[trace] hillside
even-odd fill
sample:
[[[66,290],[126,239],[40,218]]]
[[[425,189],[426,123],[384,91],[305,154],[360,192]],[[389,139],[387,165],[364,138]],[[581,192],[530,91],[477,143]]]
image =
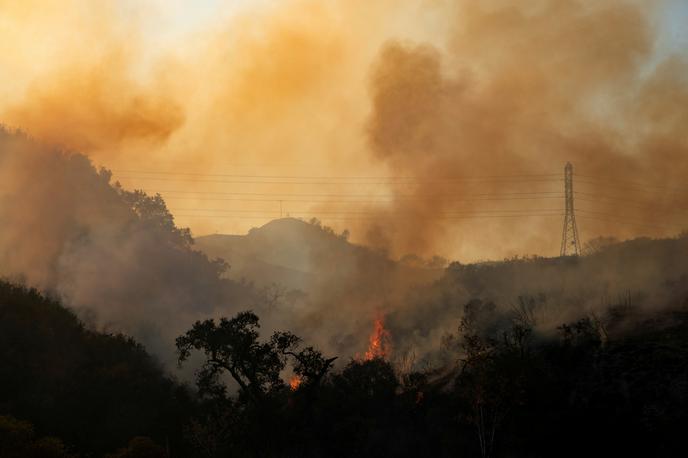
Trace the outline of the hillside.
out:
[[[389,314],[388,321],[399,352],[413,351],[421,355],[432,353],[447,335],[457,332],[464,305],[476,300],[493,304],[499,313],[495,321],[508,322],[510,316],[524,309],[530,314],[538,332],[549,336],[560,324],[592,316],[602,318],[608,315],[610,310],[619,307],[632,310],[640,317],[666,309],[682,306],[688,299],[688,237],[683,235],[675,238],[663,239],[642,238],[609,244],[586,256],[559,258],[521,258],[465,265],[454,263],[447,268],[442,278],[430,286],[417,288],[404,298]]]
[[[231,266],[228,276],[235,280],[243,278],[259,285],[279,284],[306,292],[306,296],[269,310],[264,316],[267,322],[282,324],[312,338],[323,348],[335,354],[351,355],[363,351],[375,317],[383,317],[392,336],[395,359],[403,359],[412,354],[417,364],[442,361],[442,343],[448,335],[456,334],[464,305],[475,299],[493,303],[504,319],[518,307],[530,307],[539,333],[550,334],[561,324],[592,315],[603,316],[611,306],[626,304],[645,312],[675,306],[688,297],[688,236],[666,239],[642,238],[599,246],[587,255],[575,258],[548,258],[534,257],[468,264],[453,263],[443,271],[411,266],[390,260],[376,251],[350,244],[346,239],[320,227],[294,219],[274,220],[244,236],[216,235],[197,238],[196,247],[211,257],[223,257]]]
[[[177,226],[163,199],[158,195],[150,196],[139,190],[127,190],[112,180],[109,170],[96,168],[86,155],[54,149],[0,126],[0,172],[4,185],[0,191],[0,219],[3,223],[0,239],[0,277],[22,280],[26,284],[59,297],[92,326],[125,333],[132,336],[172,367],[174,363],[171,347],[177,334],[190,323],[219,309],[234,311],[255,302],[252,289],[220,277],[225,266],[210,261],[193,247],[189,230]]]
[[[345,236],[335,234],[329,228],[292,218],[285,218],[272,221],[243,235],[210,235],[195,238],[195,246],[211,258],[221,258],[230,263],[229,278],[236,280],[244,279],[259,285],[279,284],[289,289],[295,289],[312,293],[332,283],[347,284],[363,280],[360,272],[369,272],[369,267],[375,267],[376,281],[387,279],[392,280],[402,278],[409,281],[408,287],[438,279],[442,269],[412,267],[392,261],[383,253],[348,242]],[[364,284],[358,283],[359,288]]]
[[[119,334],[104,334],[87,330],[74,314],[57,301],[47,298],[35,291],[0,281],[0,415],[9,415],[33,424],[40,435],[47,434],[61,438],[68,446],[88,456],[114,452],[136,436],[149,436],[162,444],[168,441],[178,448],[183,424],[191,406],[190,395],[167,375],[156,361],[135,340]]]

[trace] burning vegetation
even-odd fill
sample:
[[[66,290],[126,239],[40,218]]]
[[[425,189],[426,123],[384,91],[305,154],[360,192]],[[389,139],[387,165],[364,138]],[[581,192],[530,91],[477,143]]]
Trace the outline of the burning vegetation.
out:
[[[391,342],[391,334],[384,326],[384,322],[383,317],[377,317],[374,322],[374,328],[369,338],[369,347],[365,354],[365,360],[369,361],[377,358],[388,359],[391,354],[392,349]]]
[[[302,382],[302,377],[296,374],[294,374],[291,378],[289,382],[289,386],[292,391],[296,391],[300,386]]]
[[[669,38],[688,17],[679,0],[650,1],[382,0],[375,2],[284,0],[258,14],[220,14],[175,39],[151,35],[160,18],[118,1],[1,1],[0,68],[8,68],[0,96],[0,141],[0,457],[174,457],[399,456],[564,457],[597,456],[685,456],[688,437],[688,243],[685,177],[688,173],[688,47]],[[599,234],[571,256],[520,258],[519,253],[553,254],[561,233],[560,163],[582,164],[573,193],[573,168],[564,180],[566,215],[573,216],[573,194],[585,238]],[[223,235],[222,255],[210,255],[179,221],[198,233],[244,233],[253,220],[266,220],[281,217],[243,236]],[[462,262],[435,262],[434,252]],[[341,222],[324,227],[315,215]],[[308,164],[306,176],[288,172]]]

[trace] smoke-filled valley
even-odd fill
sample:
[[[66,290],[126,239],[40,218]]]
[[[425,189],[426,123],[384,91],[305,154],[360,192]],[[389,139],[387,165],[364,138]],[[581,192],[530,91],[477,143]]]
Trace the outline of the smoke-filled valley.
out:
[[[0,444],[0,458],[296,456],[683,456],[688,445],[682,432],[688,424],[688,188],[684,182],[688,166],[688,7],[680,0],[546,0],[525,3],[510,0],[248,1],[226,2],[38,1],[0,2]]]

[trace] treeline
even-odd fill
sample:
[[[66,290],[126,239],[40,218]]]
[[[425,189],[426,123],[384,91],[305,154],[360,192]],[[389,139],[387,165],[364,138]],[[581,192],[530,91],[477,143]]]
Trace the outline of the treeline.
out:
[[[679,456],[688,444],[683,432],[688,424],[688,303],[678,304],[672,310],[641,316],[631,303],[616,304],[603,314],[561,325],[554,335],[540,336],[534,329],[532,309],[526,300],[506,318],[492,302],[473,300],[464,306],[459,330],[445,341],[445,350],[455,356],[454,365],[443,368],[405,368],[382,359],[341,361],[310,346],[288,331],[261,337],[258,317],[250,311],[225,319],[198,322],[176,340],[180,364],[199,357],[202,363],[193,392],[168,377],[137,343],[126,337],[90,332],[58,302],[21,287],[0,282],[0,456],[214,457],[487,456],[531,457],[550,456]]]

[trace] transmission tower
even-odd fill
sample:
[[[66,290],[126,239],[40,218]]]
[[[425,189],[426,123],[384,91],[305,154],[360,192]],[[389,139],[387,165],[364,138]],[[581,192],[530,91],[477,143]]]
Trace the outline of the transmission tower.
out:
[[[573,166],[569,161],[565,167],[565,214],[561,246],[560,252],[560,256],[579,256],[581,249],[579,236],[575,217],[574,206],[573,177]]]

